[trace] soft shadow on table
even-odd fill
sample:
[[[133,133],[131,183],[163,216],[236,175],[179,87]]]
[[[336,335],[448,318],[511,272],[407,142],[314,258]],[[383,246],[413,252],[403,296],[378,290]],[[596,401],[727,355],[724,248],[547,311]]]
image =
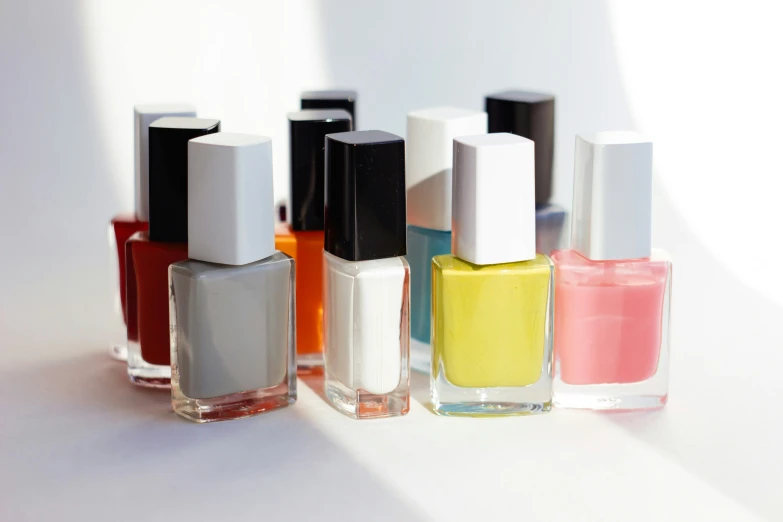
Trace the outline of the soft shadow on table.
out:
[[[81,413],[94,413],[145,418],[152,417],[164,421],[175,421],[176,417],[171,410],[170,393],[169,389],[152,389],[131,385],[127,378],[126,363],[112,359],[106,351],[93,351],[67,358],[55,359],[16,371],[5,371],[0,386],[19,391],[35,386],[30,394],[26,396],[28,403],[21,415],[31,418],[75,409]]]
[[[0,520],[102,519],[110,511],[113,521],[138,520],[140,512],[132,507],[153,508],[154,521],[189,514],[206,519],[292,519],[313,520],[327,518],[363,522],[369,519],[366,504],[357,499],[373,499],[373,520],[420,521],[428,519],[314,425],[301,404],[246,419],[200,425],[178,418],[171,410],[168,390],[140,389],[128,383],[123,364],[110,359],[103,350],[73,357],[3,369],[0,373],[0,393],[4,398],[4,414],[0,429],[0,458],[5,473],[0,474],[0,488],[8,500],[0,508]],[[47,502],[40,502],[40,491],[46,491]]]
[[[770,407],[783,392],[779,375],[783,362],[783,335],[779,332],[783,309],[745,285],[719,263],[693,232],[683,225],[684,220],[663,188],[656,183],[657,215],[671,222],[660,225],[664,230],[675,231],[667,237],[667,248],[674,258],[669,404],[659,411],[605,415],[606,419],[663,453],[726,494],[766,518],[776,518],[780,504],[780,486],[783,482],[783,453],[780,449],[783,427]],[[765,390],[767,396],[761,396],[759,390]]]

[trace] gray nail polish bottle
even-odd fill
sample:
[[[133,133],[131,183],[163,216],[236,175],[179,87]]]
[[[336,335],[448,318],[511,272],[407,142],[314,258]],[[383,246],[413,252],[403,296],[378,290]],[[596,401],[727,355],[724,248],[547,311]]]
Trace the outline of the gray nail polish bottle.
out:
[[[294,319],[294,260],[274,248],[272,148],[270,138],[240,134],[218,133],[191,140],[188,144],[188,260],[171,265],[169,275],[172,381],[172,403],[175,412],[197,423],[245,417],[292,404],[296,399],[296,377]]]

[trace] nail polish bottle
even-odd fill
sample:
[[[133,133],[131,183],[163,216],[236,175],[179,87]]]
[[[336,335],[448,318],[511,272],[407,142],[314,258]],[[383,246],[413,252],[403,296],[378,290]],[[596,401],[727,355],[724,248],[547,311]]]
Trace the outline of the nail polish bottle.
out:
[[[355,418],[368,418],[404,415],[409,409],[409,267],[404,257],[406,253],[406,219],[404,139],[381,130],[327,134],[325,145],[325,174],[326,178],[324,271],[325,385],[327,397],[338,411]]]
[[[662,407],[667,402],[669,346],[669,325],[672,264],[667,252],[651,248],[652,143],[635,132],[602,132],[576,138],[571,248],[553,253],[556,274],[555,295],[555,318],[556,322],[554,403],[559,407],[628,410]]]
[[[434,411],[441,415],[470,416],[526,414],[548,411],[551,407],[552,381],[552,319],[553,265],[547,256],[535,252],[534,166],[534,142],[508,132],[455,138],[454,142],[452,255],[436,256],[433,261],[431,401]]]
[[[430,372],[431,354],[430,337],[432,257],[451,253],[451,225],[453,139],[458,136],[482,134],[487,132],[487,113],[450,107],[443,107],[410,112],[407,117],[406,172],[407,200],[407,260],[411,268],[411,369],[423,372]]]
[[[124,338],[115,340],[110,343],[110,355],[115,359],[122,361],[127,361],[127,332],[126,287],[125,283],[126,279],[125,244],[135,233],[148,230],[148,222],[138,218],[136,214],[129,213],[117,215],[111,220],[109,230],[109,246],[111,254],[112,279],[116,285],[113,292],[114,306],[113,321],[119,329],[121,323]]]
[[[352,121],[352,128],[356,129],[356,121],[355,104],[357,97],[356,91],[350,90],[317,90],[315,91],[306,91],[301,93],[301,109],[341,109],[346,111],[351,115]]]
[[[344,110],[350,114],[352,122],[352,127],[347,131],[356,130],[355,110],[356,92],[348,90],[323,90],[319,91],[306,91],[301,94],[301,109],[306,110],[331,109],[338,110]],[[279,222],[285,222],[285,217],[287,213],[286,201],[279,201],[276,207],[276,213]]]
[[[134,107],[135,147],[135,213],[118,215],[112,219],[109,231],[109,241],[114,279],[117,285],[114,292],[116,323],[123,325],[122,331],[126,332],[127,324],[125,274],[126,269],[124,248],[126,242],[134,233],[148,230],[148,128],[150,123],[164,116],[195,116],[195,109],[189,104],[155,104],[153,105],[138,105]],[[115,358],[123,361],[127,359],[127,333],[110,345],[110,354]]]
[[[488,128],[490,133],[507,132],[531,139],[535,144],[536,251],[548,255],[561,246],[566,213],[564,209],[556,205],[549,203],[552,190],[552,172],[554,145],[555,99],[551,95],[533,92],[517,91],[506,91],[485,97],[485,107],[488,114]]]
[[[149,231],[136,233],[127,241],[125,251],[126,257],[128,329],[128,376],[134,384],[150,387],[170,387],[170,360],[169,303],[168,294],[168,268],[170,264],[187,259],[188,221],[188,184],[187,179],[188,143],[190,139],[219,131],[219,120],[187,117],[163,117],[149,125]]]
[[[207,422],[245,417],[292,404],[296,399],[296,377],[294,319],[294,260],[289,256],[274,249],[272,142],[268,137],[216,132],[188,141],[188,260],[172,264],[169,269],[172,399],[173,410],[190,421]]]
[[[288,209],[290,224],[281,223],[276,227],[275,247],[296,259],[297,294],[296,299],[297,333],[297,364],[300,370],[306,371],[323,365],[323,270],[324,224],[324,141],[327,134],[351,131],[351,116],[345,110],[303,110],[288,115],[290,131],[290,205]]]

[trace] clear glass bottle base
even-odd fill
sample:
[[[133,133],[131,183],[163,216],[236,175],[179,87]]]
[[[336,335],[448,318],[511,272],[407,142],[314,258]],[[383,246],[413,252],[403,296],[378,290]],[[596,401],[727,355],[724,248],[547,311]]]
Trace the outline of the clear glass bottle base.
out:
[[[431,371],[431,349],[430,344],[411,338],[410,343],[411,358],[410,358],[412,370],[429,374]]]
[[[669,254],[653,248],[650,257],[642,259],[597,261],[591,260],[572,250],[561,250],[555,253],[556,275],[556,302],[555,321],[558,326],[555,350],[555,377],[552,397],[556,407],[581,409],[623,411],[656,409],[664,407],[668,398],[668,370],[670,353],[669,332],[672,267]]]
[[[353,391],[338,382],[327,379],[325,386],[325,394],[335,408],[342,413],[354,419],[364,419],[400,416],[407,414],[410,406],[409,394],[390,394],[380,395],[369,393],[363,390]]]
[[[170,377],[161,376],[161,377],[150,376],[145,374],[147,372],[138,372],[134,373],[129,370],[128,374],[130,382],[135,385],[148,388],[164,389],[168,389],[171,387],[170,382]]]
[[[109,347],[109,355],[115,360],[123,362],[127,362],[127,344],[117,343],[112,343]]]
[[[127,351],[128,363],[128,375],[130,382],[136,385],[149,388],[161,388],[166,389],[171,387],[171,366],[153,365],[149,364],[142,359],[140,345],[136,342],[129,342]]]
[[[662,370],[668,367],[668,351],[663,351],[658,371],[650,378],[639,382],[594,384],[572,384],[564,381],[560,372],[556,373],[553,389],[553,404],[559,408],[623,411],[658,409],[664,407],[668,400],[668,373]]]
[[[550,411],[552,406],[551,395],[551,379],[544,378],[529,386],[511,387],[463,388],[452,384],[445,379],[443,368],[441,366],[437,378],[431,380],[431,406],[434,413],[445,416],[501,416],[524,415],[543,413]]]
[[[226,396],[208,399],[194,399],[175,393],[172,402],[173,409],[178,415],[198,423],[203,423],[243,418],[252,416],[291,405],[296,401],[296,392],[291,393],[285,381],[279,385],[274,387],[238,393]]]
[[[460,403],[447,403],[433,402],[433,410],[436,415],[447,416],[481,417],[490,416],[499,416],[528,415],[548,412],[551,408],[551,402],[541,403],[514,403],[492,402]]]
[[[561,408],[578,409],[624,411],[659,409],[665,407],[669,395],[656,395],[604,394],[586,394],[581,391],[574,393],[554,393],[553,402],[556,407]]]
[[[296,358],[297,368],[297,374],[322,373],[323,370],[324,358],[323,353],[315,353],[311,354],[297,354]]]

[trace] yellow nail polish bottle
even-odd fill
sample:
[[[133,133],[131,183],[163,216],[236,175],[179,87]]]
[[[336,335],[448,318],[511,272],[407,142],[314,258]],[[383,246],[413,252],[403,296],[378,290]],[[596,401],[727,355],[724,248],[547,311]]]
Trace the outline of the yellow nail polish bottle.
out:
[[[496,133],[454,139],[452,255],[435,256],[432,265],[432,354],[431,395],[434,412],[444,415],[512,415],[547,411],[551,408],[552,377],[553,266],[548,256],[535,254],[534,146],[531,140],[510,134]]]

